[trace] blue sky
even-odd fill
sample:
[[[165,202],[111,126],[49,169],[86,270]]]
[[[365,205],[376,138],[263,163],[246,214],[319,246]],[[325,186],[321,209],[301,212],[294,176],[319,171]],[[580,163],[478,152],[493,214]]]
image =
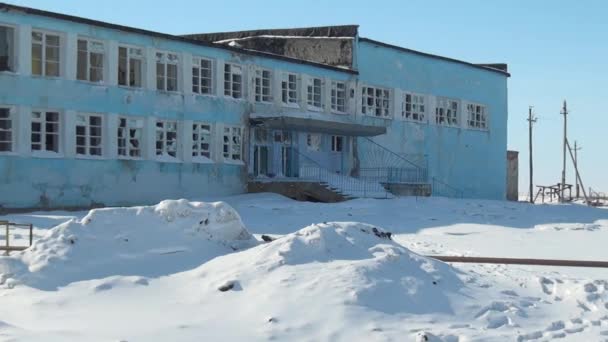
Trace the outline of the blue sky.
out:
[[[173,34],[271,28],[349,24],[359,24],[361,36],[418,50],[473,62],[507,62],[512,76],[509,83],[509,148],[520,151],[520,192],[526,192],[528,179],[527,122],[528,105],[533,105],[538,119],[535,129],[535,184],[557,183],[561,176],[561,156],[562,118],[559,114],[563,99],[567,99],[571,114],[569,118],[569,137],[572,143],[576,140],[584,148],[579,152],[580,169],[585,185],[608,192],[608,153],[603,149],[608,133],[608,114],[602,103],[608,96],[608,45],[606,40],[608,36],[608,2],[598,0],[576,1],[549,0],[527,1],[520,0],[502,1],[465,0],[455,1],[362,1],[358,0],[256,1],[247,0],[211,1],[192,0],[150,1],[15,0],[11,3]],[[574,175],[570,167],[567,181],[574,183]]]

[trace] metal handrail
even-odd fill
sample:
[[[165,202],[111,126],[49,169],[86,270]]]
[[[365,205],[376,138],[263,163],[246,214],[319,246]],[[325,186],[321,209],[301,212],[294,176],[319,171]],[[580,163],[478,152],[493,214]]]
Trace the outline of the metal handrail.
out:
[[[436,191],[437,185],[438,184],[448,190],[448,192],[452,192],[456,194],[453,196],[446,195],[446,197],[452,197],[463,198],[464,191],[455,187],[452,186],[444,182],[439,180],[435,177],[432,177],[432,193],[440,193],[441,195],[441,191]]]
[[[423,168],[423,167],[407,159],[401,155],[376,142],[370,138],[368,137],[361,137],[363,138],[375,145],[379,147],[390,154],[396,157],[417,168]]]

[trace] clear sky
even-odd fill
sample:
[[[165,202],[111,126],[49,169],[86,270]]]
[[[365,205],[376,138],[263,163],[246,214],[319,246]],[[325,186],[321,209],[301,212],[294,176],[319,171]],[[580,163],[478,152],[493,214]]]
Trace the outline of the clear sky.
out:
[[[573,144],[575,139],[583,148],[579,153],[579,166],[585,186],[608,192],[608,153],[604,150],[608,135],[608,2],[601,0],[572,1],[554,0],[520,0],[502,1],[468,0],[451,1],[417,0],[375,1],[345,0],[272,0],[264,1],[240,0],[210,1],[198,0],[146,1],[106,0],[102,1],[74,0],[7,0],[11,3],[172,34],[242,30],[251,29],[350,24],[360,24],[360,35],[404,47],[472,62],[507,62],[512,76],[509,81],[509,149],[520,150],[520,192],[526,192],[528,179],[528,131],[526,119],[529,105],[533,105],[538,121],[535,127],[535,184],[558,183],[561,177],[562,117],[559,113],[563,100],[567,98],[569,110],[569,138]],[[567,181],[574,183],[574,172],[569,168]]]

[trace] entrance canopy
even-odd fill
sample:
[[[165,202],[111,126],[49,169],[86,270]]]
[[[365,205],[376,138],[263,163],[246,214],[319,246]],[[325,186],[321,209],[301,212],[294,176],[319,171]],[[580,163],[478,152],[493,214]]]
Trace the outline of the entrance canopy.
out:
[[[348,136],[374,136],[381,135],[386,133],[386,127],[371,123],[362,123],[356,122],[345,115],[321,113],[307,113],[288,113],[270,114],[252,113],[250,116],[250,123],[254,126],[258,126],[270,129],[286,130]]]

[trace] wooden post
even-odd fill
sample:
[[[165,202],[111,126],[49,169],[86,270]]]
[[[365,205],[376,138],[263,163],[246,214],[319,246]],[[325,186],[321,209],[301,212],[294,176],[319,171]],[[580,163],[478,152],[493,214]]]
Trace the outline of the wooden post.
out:
[[[577,147],[577,142],[575,139],[574,146],[574,165],[576,169],[577,167],[578,158],[577,155],[577,151],[582,149],[582,147],[578,146]],[[575,179],[576,183],[576,197],[577,199],[580,198],[580,191],[578,177]]]
[[[564,117],[563,138],[563,164],[561,184],[560,194],[561,198],[561,202],[565,202],[565,195],[566,173],[566,155],[567,133],[567,117],[568,113],[566,100],[564,100],[563,105],[563,109],[561,113]]]
[[[29,246],[32,246],[33,242],[33,224],[29,224]]]
[[[527,120],[529,123],[529,189],[530,203],[534,203],[533,190],[533,143],[532,136],[533,128],[532,130],[533,124],[536,120],[533,116],[532,110],[533,106],[529,106],[529,116]]]
[[[9,255],[10,244],[9,241],[9,222],[7,221],[2,222],[4,223],[6,228],[5,231],[6,252],[4,253],[7,255]]]
[[[582,191],[583,189],[583,194],[585,198],[585,202],[588,204],[590,203],[586,192],[576,164],[575,165],[575,170],[576,176],[581,185]],[[567,143],[568,150],[573,161],[574,161],[574,156],[572,152],[572,150],[567,140],[566,141],[566,145]]]

